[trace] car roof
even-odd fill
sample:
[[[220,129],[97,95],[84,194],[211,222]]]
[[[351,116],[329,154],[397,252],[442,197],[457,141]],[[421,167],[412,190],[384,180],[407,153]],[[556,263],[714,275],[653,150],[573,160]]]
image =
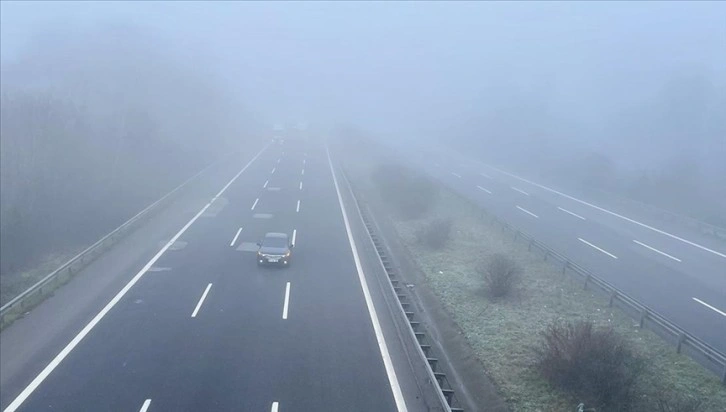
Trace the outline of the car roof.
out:
[[[288,236],[288,235],[284,233],[270,232],[268,233],[266,233],[265,238],[287,238]]]

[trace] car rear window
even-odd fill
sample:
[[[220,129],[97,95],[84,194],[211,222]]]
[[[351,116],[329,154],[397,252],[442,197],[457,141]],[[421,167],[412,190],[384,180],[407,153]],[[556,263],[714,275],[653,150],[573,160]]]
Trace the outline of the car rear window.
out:
[[[285,248],[288,246],[287,243],[286,238],[276,237],[266,237],[263,241],[263,246],[277,248]]]

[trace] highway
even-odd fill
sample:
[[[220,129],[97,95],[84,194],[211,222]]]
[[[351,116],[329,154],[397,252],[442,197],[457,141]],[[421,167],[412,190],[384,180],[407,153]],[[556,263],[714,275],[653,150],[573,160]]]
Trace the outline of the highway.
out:
[[[722,352],[726,352],[726,245],[721,241],[707,237],[690,229],[662,223],[632,211],[608,208],[503,169],[486,164],[448,149],[436,148],[419,149],[421,145],[411,144],[397,146],[397,150],[409,165],[425,172],[450,188],[571,259],[677,324]]]
[[[27,317],[3,332],[3,384],[1,402],[5,411],[274,411],[390,411],[423,410],[421,393],[409,364],[404,343],[400,342],[373,276],[366,256],[358,256],[350,209],[344,217],[344,196],[325,145],[317,141],[278,145],[269,144],[246,163],[242,162],[216,187],[215,194],[159,248],[145,252],[119,288],[105,287],[108,299],[95,299],[97,310],[80,313],[76,322],[53,335],[53,325],[43,324],[45,306],[61,311],[86,297],[78,278]],[[266,232],[287,232],[294,240],[293,259],[289,268],[257,267],[255,260],[256,243]],[[41,329],[48,328],[48,342],[36,350],[26,349],[46,337]],[[101,261],[96,266],[99,273],[115,270]]]

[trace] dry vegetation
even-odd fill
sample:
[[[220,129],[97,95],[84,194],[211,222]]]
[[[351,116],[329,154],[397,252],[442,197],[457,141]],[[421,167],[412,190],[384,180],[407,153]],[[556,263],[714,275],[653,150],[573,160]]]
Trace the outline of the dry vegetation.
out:
[[[673,347],[651,332],[639,328],[636,322],[618,310],[608,307],[607,301],[583,288],[581,284],[526,248],[470,203],[441,187],[436,203],[418,218],[402,218],[393,213],[395,229],[426,276],[428,285],[440,299],[512,410],[521,411],[575,411],[581,402],[586,410],[607,411],[636,410],[671,411],[726,411],[726,391],[715,376],[687,357],[676,354]],[[421,240],[442,220],[442,216],[451,221],[450,231],[442,247],[431,247]],[[376,183],[370,180],[370,166],[352,161],[346,164],[358,176],[353,178],[371,195]],[[494,275],[511,280],[511,290],[495,298],[487,286]]]

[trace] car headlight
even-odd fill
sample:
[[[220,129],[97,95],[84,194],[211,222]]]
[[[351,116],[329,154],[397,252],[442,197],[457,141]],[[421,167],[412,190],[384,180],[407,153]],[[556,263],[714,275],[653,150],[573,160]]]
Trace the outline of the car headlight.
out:
[[[291,252],[289,251],[287,251],[284,256],[287,257],[289,257],[291,254]]]

